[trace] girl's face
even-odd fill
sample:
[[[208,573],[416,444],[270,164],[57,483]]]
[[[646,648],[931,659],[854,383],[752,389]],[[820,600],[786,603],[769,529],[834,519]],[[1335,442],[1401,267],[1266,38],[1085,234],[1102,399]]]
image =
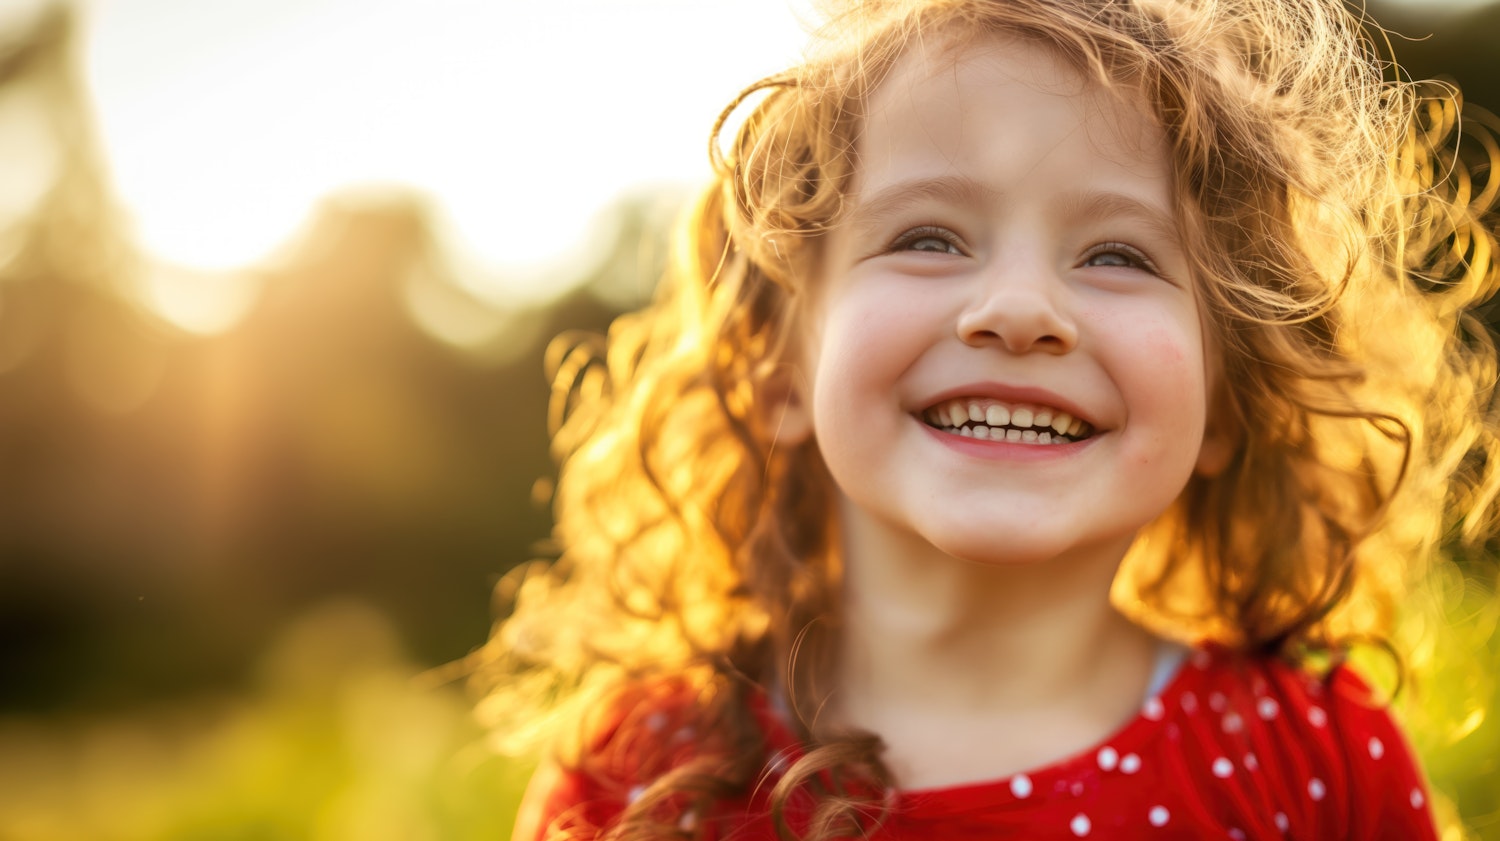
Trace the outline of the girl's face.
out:
[[[914,47],[873,96],[858,147],[859,171],[844,214],[828,239],[802,339],[804,386],[783,420],[781,439],[791,442],[812,434],[840,492],[845,546],[931,547],[958,558],[990,563],[1029,562],[1071,555],[1124,552],[1134,534],[1173,502],[1197,466],[1211,466],[1226,457],[1229,443],[1204,437],[1210,383],[1197,299],[1177,229],[1166,141],[1145,103],[1100,89],[1045,46],[994,37],[956,51]]]

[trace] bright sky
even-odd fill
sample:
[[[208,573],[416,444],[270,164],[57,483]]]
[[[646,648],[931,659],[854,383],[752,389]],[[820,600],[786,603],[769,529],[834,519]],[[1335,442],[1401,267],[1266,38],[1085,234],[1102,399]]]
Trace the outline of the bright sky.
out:
[[[134,0],[85,0],[86,62],[116,188],[132,213],[143,244],[165,259],[209,270],[252,264],[291,236],[320,197],[349,185],[405,183],[435,197],[463,246],[493,265],[544,265],[584,239],[593,213],[631,186],[662,181],[696,182],[707,176],[706,134],[720,108],[743,86],[796,60],[805,39],[796,0]]]
[[[298,230],[319,198],[346,186],[406,184],[432,196],[446,216],[456,245],[493,279],[537,276],[587,242],[592,217],[612,199],[633,186],[664,181],[697,182],[707,175],[706,134],[717,113],[743,85],[794,63],[804,43],[809,0],[110,0],[76,0],[83,5],[87,69],[116,189],[132,214],[141,242],[163,261],[212,273],[257,263]]]

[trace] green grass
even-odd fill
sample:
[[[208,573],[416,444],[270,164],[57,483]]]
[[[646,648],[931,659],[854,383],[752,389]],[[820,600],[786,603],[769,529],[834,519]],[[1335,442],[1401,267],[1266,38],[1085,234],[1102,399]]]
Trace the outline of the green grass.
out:
[[[404,656],[389,624],[370,608],[343,602],[317,610],[287,629],[263,657],[253,687],[235,697],[202,698],[97,718],[48,717],[0,720],[0,841],[505,841],[530,768],[492,753],[471,716],[473,702],[457,687],[418,680],[418,667]],[[1440,814],[1463,819],[1470,839],[1500,841],[1500,724],[1492,713],[1500,707],[1495,665],[1500,662],[1500,640],[1494,633],[1495,599],[1477,591],[1451,601],[1448,626],[1437,633],[1418,627],[1403,644],[1421,645],[1433,638],[1431,666],[1411,689],[1405,716],[1433,782]],[[1455,823],[1449,838],[1463,835]]]
[[[387,623],[366,608],[345,604],[322,609],[290,628],[264,657],[255,690],[236,698],[204,698],[102,719],[0,720],[0,841],[452,841],[507,839],[528,770],[489,752],[471,715],[472,703],[455,687],[430,687],[414,679],[417,668],[402,657]]]

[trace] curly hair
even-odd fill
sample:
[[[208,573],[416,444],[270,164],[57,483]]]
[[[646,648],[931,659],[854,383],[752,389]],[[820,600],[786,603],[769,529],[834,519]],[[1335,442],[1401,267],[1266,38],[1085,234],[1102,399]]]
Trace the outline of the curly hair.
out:
[[[855,169],[864,103],[916,41],[937,38],[954,49],[999,34],[1046,44],[1103,87],[1148,104],[1169,141],[1179,222],[1223,375],[1216,415],[1233,426],[1239,446],[1225,471],[1197,478],[1136,541],[1115,583],[1116,605],[1160,634],[1294,659],[1389,635],[1398,603],[1454,541],[1488,539],[1500,488],[1495,346],[1474,309],[1495,291],[1496,145],[1478,117],[1462,121],[1455,88],[1402,80],[1339,0],[863,0],[834,11],[803,65],[749,87],[721,116],[709,144],[716,175],[682,225],[669,271],[650,307],[617,319],[605,339],[562,337],[550,348],[552,445],[561,465],[555,500],[559,561],[517,569],[500,587],[505,616],[473,662],[485,713],[512,747],[568,735],[560,756],[578,766],[612,761],[595,741],[599,711],[618,708],[625,695],[666,681],[692,692],[697,732],[713,734],[699,757],[660,776],[603,837],[625,839],[680,834],[672,803],[700,805],[761,783],[769,758],[747,702],[753,690],[773,693],[809,749],[776,784],[773,800],[779,817],[799,790],[817,795],[805,838],[837,838],[880,816],[879,793],[891,782],[875,736],[821,729],[815,714],[839,622],[840,568],[829,480],[814,443],[777,447],[775,408],[789,372],[785,359],[826,232],[838,223]],[[731,117],[748,110],[730,142],[719,137]]]

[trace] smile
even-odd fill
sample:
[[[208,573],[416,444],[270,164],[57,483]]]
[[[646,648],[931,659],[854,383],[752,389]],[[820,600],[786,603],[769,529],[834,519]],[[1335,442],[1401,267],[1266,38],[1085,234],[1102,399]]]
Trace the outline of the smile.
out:
[[[944,401],[922,411],[921,418],[926,424],[938,430],[971,438],[1031,444],[1062,444],[1083,440],[1094,432],[1089,424],[1062,411],[1048,407],[1026,404],[1008,404],[988,398],[958,398]]]

